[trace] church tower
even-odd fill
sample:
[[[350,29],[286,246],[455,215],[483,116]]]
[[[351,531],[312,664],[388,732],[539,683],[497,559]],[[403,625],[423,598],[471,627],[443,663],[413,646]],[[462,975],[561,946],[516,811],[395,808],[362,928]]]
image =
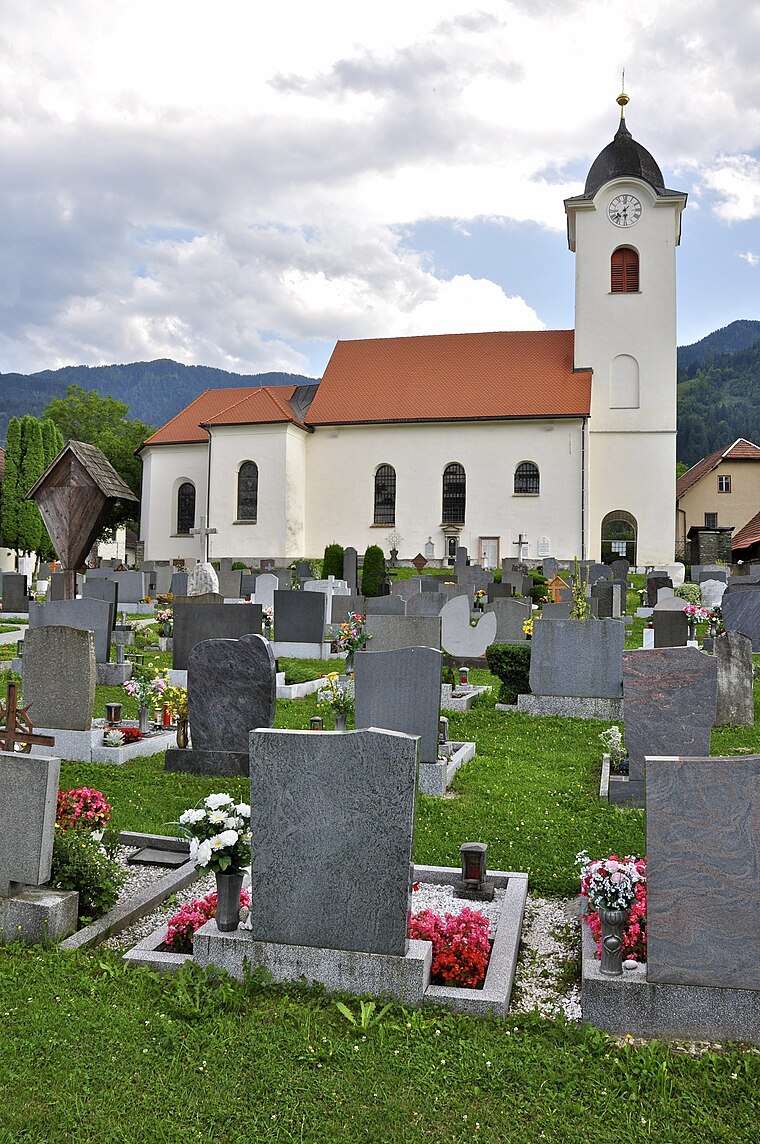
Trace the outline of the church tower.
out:
[[[584,539],[587,555],[604,560],[619,554],[641,564],[661,565],[674,560],[675,532],[676,396],[676,296],[675,251],[680,239],[680,222],[687,194],[666,189],[661,171],[652,156],[631,137],[624,118],[628,95],[619,95],[620,123],[613,141],[599,153],[589,170],[583,194],[566,200],[569,247],[576,255],[575,332],[574,367],[593,370],[591,409],[587,437]]]

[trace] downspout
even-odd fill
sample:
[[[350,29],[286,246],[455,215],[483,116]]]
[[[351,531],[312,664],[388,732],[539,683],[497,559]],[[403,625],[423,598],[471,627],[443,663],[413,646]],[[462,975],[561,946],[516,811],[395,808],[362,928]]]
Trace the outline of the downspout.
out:
[[[586,560],[585,527],[586,512],[585,510],[586,488],[585,460],[586,450],[586,431],[587,419],[584,415],[582,419],[581,454],[581,502],[580,506],[581,510],[581,559]]]
[[[211,446],[212,440],[210,426],[205,426],[208,436],[208,450],[207,473],[207,487],[206,510],[206,527],[211,528],[210,513],[210,498],[211,476]],[[206,538],[206,557],[210,562],[210,553],[208,547],[208,538]]]

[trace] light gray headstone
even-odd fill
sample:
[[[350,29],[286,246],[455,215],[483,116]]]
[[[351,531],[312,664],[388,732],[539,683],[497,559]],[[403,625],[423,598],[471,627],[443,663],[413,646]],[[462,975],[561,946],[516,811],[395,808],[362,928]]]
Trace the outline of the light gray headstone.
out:
[[[681,562],[674,562],[669,564],[665,564],[663,569],[672,580],[674,588],[681,586],[685,580],[685,565]]]
[[[271,727],[274,723],[276,688],[275,660],[269,643],[259,635],[253,634],[236,639],[213,639],[196,644],[191,651],[188,662],[188,700],[190,729],[193,749],[213,751],[224,750],[247,753],[249,732],[260,727]]]
[[[662,587],[657,590],[657,603],[658,605],[665,600],[674,598],[674,589],[670,587]]]
[[[394,651],[363,652],[355,657],[356,727],[380,727],[420,736],[420,762],[436,762],[438,753],[438,722],[440,714],[440,694],[442,655],[440,651],[426,647],[410,647]]]
[[[422,592],[422,576],[417,576],[407,579],[396,581],[391,585],[391,595],[401,597],[407,600]]]
[[[494,643],[501,643],[522,642],[526,640],[526,635],[523,629],[523,624],[532,614],[531,600],[517,599],[504,597],[496,599],[487,605],[485,610],[486,614],[493,612],[496,617],[497,625]]]
[[[393,651],[401,648],[422,647],[439,649],[441,645],[441,621],[439,616],[413,616],[375,615],[369,614],[366,619],[366,630],[370,638],[367,644],[367,650],[372,653]]]
[[[701,581],[700,586],[702,606],[709,609],[722,605],[723,597],[726,591],[726,584],[722,581],[709,579]]]
[[[253,940],[288,945],[350,950],[405,956],[410,903],[417,762],[417,740],[378,729],[341,734],[259,729],[250,735],[250,795],[253,837],[251,879]],[[361,895],[361,908],[357,909],[357,892]]]
[[[420,616],[431,617],[439,616],[441,608],[447,602],[445,597],[440,592],[425,591],[408,598],[406,604],[406,617]]]
[[[113,618],[111,605],[107,601],[93,598],[82,599],[49,601],[39,604],[31,604],[29,614],[29,630],[38,627],[61,626],[93,631],[96,663],[108,663],[110,659],[110,643]]]
[[[198,562],[188,576],[188,596],[198,596],[219,592],[219,581],[216,572],[211,564]]]
[[[450,656],[466,658],[476,658],[484,656],[488,646],[495,642],[497,626],[496,616],[492,612],[482,614],[474,627],[470,623],[470,607],[468,598],[458,596],[446,603],[440,613],[442,626],[441,635],[441,645]]]
[[[622,694],[623,653],[625,641],[625,626],[620,620],[556,620],[547,624],[543,619],[533,627],[530,674],[530,684],[533,694],[553,696],[561,695],[588,698],[620,698]]]
[[[63,626],[31,627],[25,635],[22,665],[24,706],[29,706],[29,716],[35,726],[72,730],[91,730],[95,697],[96,669],[93,635],[91,631]]]
[[[274,574],[264,573],[256,577],[255,586],[254,602],[264,607],[272,608],[274,605],[274,592],[279,590],[279,583],[278,579]]]
[[[119,600],[121,604],[138,603],[148,594],[149,584],[148,575],[141,571],[124,571],[120,572],[112,571],[108,578],[118,585]]]
[[[35,886],[44,884],[50,879],[60,770],[60,759],[56,757],[45,757],[0,751],[0,897],[8,897],[12,889],[12,883]]]
[[[222,566],[218,572],[219,592],[224,598],[231,599],[237,599],[242,598],[241,584],[242,578],[242,571],[238,569],[233,569],[230,567]],[[229,562],[223,562],[224,565]]]
[[[752,643],[750,639],[738,632],[727,632],[714,639],[713,649],[717,664],[717,706],[716,725],[754,726],[753,677]]]
[[[387,595],[389,596],[366,597],[366,615],[404,616],[406,611],[406,603],[403,597],[399,596]]]

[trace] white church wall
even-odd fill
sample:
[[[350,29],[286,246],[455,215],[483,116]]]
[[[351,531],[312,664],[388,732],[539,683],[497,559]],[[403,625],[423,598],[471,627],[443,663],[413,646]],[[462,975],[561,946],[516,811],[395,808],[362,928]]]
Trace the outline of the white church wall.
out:
[[[187,480],[194,485],[196,492],[195,524],[206,512],[208,446],[200,444],[164,445],[146,449],[142,452],[143,472],[141,507],[141,538],[145,543],[145,560],[197,559],[199,547],[197,539],[191,536],[177,534],[177,493],[180,485]]]
[[[636,557],[638,563],[659,566],[673,561],[675,549],[675,520],[672,506],[675,502],[675,467],[676,463],[675,434],[639,433],[635,434],[590,434],[590,448],[593,452],[590,467],[589,500],[589,551],[592,558],[599,558],[601,549],[601,522],[606,514],[615,510],[625,510],[636,518],[638,529]]]
[[[378,544],[388,553],[387,535],[394,529],[404,537],[398,549],[403,560],[423,552],[429,536],[435,541],[435,558],[445,557],[445,536],[441,526],[443,469],[452,461],[463,465],[466,475],[466,521],[458,539],[477,560],[480,537],[499,537],[500,559],[516,555],[519,533],[528,537],[527,555],[536,557],[538,536],[549,536],[552,554],[571,556],[581,551],[581,421],[559,419],[536,422],[527,421],[319,427],[308,442],[306,473],[306,555],[317,556],[331,541],[354,546],[361,552],[370,544]],[[396,524],[373,525],[375,471],[380,464],[390,464],[396,471]],[[513,495],[515,466],[528,459],[540,468],[540,495]]]

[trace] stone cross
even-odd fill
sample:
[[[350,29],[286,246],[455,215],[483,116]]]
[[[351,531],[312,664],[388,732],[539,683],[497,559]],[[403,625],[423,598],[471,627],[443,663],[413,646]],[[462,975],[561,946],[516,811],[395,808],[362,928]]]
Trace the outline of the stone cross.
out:
[[[528,539],[520,531],[517,541],[512,543],[518,547],[517,557],[519,562],[523,562],[524,556],[523,549],[528,543]]]
[[[207,518],[202,516],[200,519],[200,527],[191,529],[189,534],[200,538],[200,563],[207,563],[209,558],[208,543],[209,536],[217,533],[217,529],[213,528],[207,527]]]

